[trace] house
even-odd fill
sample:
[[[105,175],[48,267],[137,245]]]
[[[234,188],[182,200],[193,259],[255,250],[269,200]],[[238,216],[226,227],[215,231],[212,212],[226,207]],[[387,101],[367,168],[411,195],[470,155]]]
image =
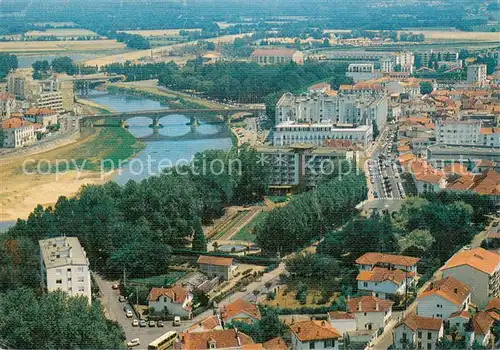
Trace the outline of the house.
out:
[[[91,280],[88,260],[86,254],[77,237],[56,237],[39,241],[41,282],[42,289],[52,292],[52,291],[61,290],[67,293],[71,296],[83,296],[87,298],[90,305],[91,302]]]
[[[486,307],[485,310],[492,318],[498,321],[500,321],[500,297],[498,297],[491,300],[490,301]]]
[[[267,350],[286,350],[289,348],[288,347],[284,339],[280,337],[276,337],[262,344],[262,347]]]
[[[412,345],[419,349],[425,349],[432,350],[436,349],[436,345],[443,336],[444,331],[442,319],[424,317],[411,314],[395,326],[394,335],[394,347],[398,349],[406,347],[410,349]]]
[[[36,141],[33,124],[26,120],[21,117],[12,117],[1,122],[1,129],[3,129],[4,134],[3,147],[8,148],[19,148],[31,145],[35,143]]]
[[[19,108],[18,109],[18,104],[14,96],[10,94],[6,93],[0,91],[0,121],[10,118],[14,113],[18,112]]]
[[[466,284],[471,288],[471,301],[479,307],[485,307],[488,303],[490,299],[500,296],[500,255],[495,252],[488,251],[482,248],[475,248],[470,250],[462,250],[449,259],[441,269],[444,278],[449,277],[453,277]]]
[[[340,333],[326,321],[321,321],[312,320],[308,321],[303,321],[295,323],[290,326],[292,341],[292,350],[313,349],[339,349],[339,340],[341,337]]]
[[[441,190],[446,188],[447,184],[447,179],[445,174],[442,170],[435,169],[426,162],[428,161],[420,160],[415,160],[410,164],[411,170],[410,172],[419,194],[429,192],[437,192]]]
[[[217,314],[208,317],[199,322],[194,324],[189,328],[188,327],[187,332],[203,332],[215,330],[223,330],[223,326],[222,321],[219,315]]]
[[[207,349],[243,349],[247,346],[254,344],[253,340],[247,335],[234,328],[235,329],[221,330],[217,330],[202,332],[183,332],[175,344],[173,348],[179,350],[190,350],[194,349],[198,350]]]
[[[221,315],[222,319],[224,323],[228,323],[234,320],[249,323],[260,320],[261,318],[261,314],[259,309],[257,305],[249,302],[243,299],[238,299],[232,303],[227,305],[222,308]]]
[[[356,330],[376,330],[380,328],[384,328],[388,323],[391,317],[393,301],[382,299],[372,296],[363,296],[361,297],[349,299],[347,303],[347,310],[355,316],[356,324]]]
[[[453,277],[447,277],[447,278],[432,282],[430,284],[427,290],[418,297],[417,312],[419,316],[447,319],[451,314],[462,311],[466,311],[469,309],[469,305],[471,298],[471,289],[469,286]]]
[[[467,325],[472,317],[471,313],[469,311],[465,311],[461,310],[463,311],[458,311],[452,314],[448,317],[448,320],[450,327],[456,327],[458,334],[464,336],[466,333],[467,329]]]
[[[212,256],[200,256],[197,262],[199,266],[200,271],[205,274],[209,277],[220,277],[225,280],[229,280],[232,278],[235,267],[233,264],[233,258],[228,258]]]
[[[391,269],[399,269],[399,270],[417,273],[417,263],[421,260],[418,258],[406,256],[387,254],[375,252],[368,252],[359,257],[356,261],[360,270],[372,270],[375,266],[384,267]]]
[[[173,286],[169,288],[159,288],[155,287],[151,289],[148,298],[148,307],[153,309],[157,314],[165,311],[169,314],[184,317],[191,318],[191,304],[193,296],[188,290],[180,286]]]
[[[338,330],[340,334],[344,334],[348,332],[356,331],[356,318],[354,314],[346,312],[337,311],[333,311],[328,313],[328,320],[331,326],[337,330]]]
[[[406,287],[406,277],[407,273],[398,269],[392,270],[385,268],[375,267],[370,271],[364,270],[360,271],[357,277],[358,285],[358,290],[360,293],[374,295],[381,298],[385,298],[389,295],[404,294]]]
[[[483,311],[478,311],[473,317],[473,337],[470,338],[470,344],[477,343],[487,348],[493,347],[494,342],[494,337],[491,330],[494,320],[489,314]]]
[[[25,113],[26,119],[34,123],[38,123],[44,125],[42,126],[56,125],[58,122],[59,115],[57,111],[51,109],[45,108],[31,108]]]
[[[250,59],[254,62],[256,62],[262,65],[271,64],[287,64],[291,62],[301,65],[304,63],[304,54],[300,51],[293,49],[257,49],[250,54]]]

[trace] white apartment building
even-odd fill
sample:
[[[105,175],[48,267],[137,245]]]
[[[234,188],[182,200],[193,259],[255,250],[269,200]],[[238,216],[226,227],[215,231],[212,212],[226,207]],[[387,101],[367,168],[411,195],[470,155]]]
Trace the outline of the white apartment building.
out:
[[[304,54],[300,51],[293,49],[257,49],[250,54],[250,59],[254,62],[256,62],[262,65],[273,64],[287,64],[291,62],[294,62],[300,65],[304,63]]]
[[[375,120],[380,129],[386,123],[388,108],[388,96],[382,91],[378,93],[366,94],[352,94],[312,93],[296,95],[289,93],[284,94],[277,103],[275,120],[277,125],[286,121],[292,121],[300,123],[316,123],[329,122],[333,124],[352,124],[371,125]]]
[[[60,91],[46,91],[41,93],[36,100],[35,105],[40,109],[51,109],[56,111],[60,113],[64,112],[65,110],[63,106],[63,100],[62,95]]]
[[[478,64],[476,65],[469,65],[467,68],[467,83],[473,84],[474,83],[478,83],[481,85],[485,83],[486,82],[487,74],[487,68],[486,64]]]
[[[428,289],[417,298],[417,315],[426,317],[448,319],[451,315],[455,313],[468,310],[471,299],[471,288],[464,283],[452,277],[448,277],[431,283],[428,288]]]
[[[402,73],[403,72],[407,72],[411,74],[413,73],[415,62],[415,57],[413,53],[414,52],[398,52],[395,56],[396,65],[400,65]]]
[[[388,73],[392,72],[394,69],[394,61],[389,57],[384,57],[379,60],[381,72]]]
[[[50,292],[58,289],[66,292],[71,296],[84,296],[88,299],[89,305],[91,302],[91,281],[88,258],[77,237],[57,237],[39,241],[40,251],[41,284],[44,289]]]
[[[16,100],[14,96],[8,93],[4,93],[0,92],[0,121],[10,118],[13,113],[17,113],[19,111],[20,107]]]
[[[481,128],[481,120],[443,120],[435,124],[436,136],[436,143],[448,145],[478,145]]]
[[[22,118],[16,117],[12,117],[2,122],[1,125],[4,132],[4,136],[3,147],[8,148],[19,148],[31,145],[35,143],[36,141],[33,124],[27,121]]]
[[[393,334],[394,336],[394,345],[396,349],[406,348],[411,349],[414,347],[421,349],[433,350],[437,348],[437,344],[444,334],[443,320],[438,318],[430,318],[414,315],[416,314],[411,314],[396,326]]]
[[[469,250],[461,251],[457,253],[451,258],[447,262],[441,269],[443,273],[443,279],[450,276],[468,285],[471,289],[471,301],[482,309],[488,304],[489,300],[500,296],[500,259],[498,254],[489,251],[482,248],[476,248]]]
[[[378,78],[382,76],[381,72],[376,72],[374,68],[374,64],[370,63],[353,63],[349,65],[345,76],[351,77],[355,83],[364,81]]]
[[[361,296],[363,297],[353,298],[347,301],[347,311],[355,316],[356,324],[356,330],[372,330],[376,331],[380,328],[385,328],[391,318],[393,301],[379,298],[372,296]]]

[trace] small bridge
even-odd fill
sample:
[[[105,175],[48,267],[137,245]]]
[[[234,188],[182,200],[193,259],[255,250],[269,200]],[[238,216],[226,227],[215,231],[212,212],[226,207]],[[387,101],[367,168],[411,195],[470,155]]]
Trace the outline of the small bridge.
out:
[[[150,135],[142,136],[136,136],[137,140],[152,142],[150,141],[189,141],[193,140],[214,139],[219,139],[226,138],[230,137],[230,133],[225,126],[219,126],[217,132],[215,133],[206,134],[198,131],[198,128],[195,126],[191,126],[189,132],[182,135],[170,136],[159,133],[160,129],[156,128],[152,129],[153,131]]]
[[[117,74],[115,75],[110,75],[102,73],[95,73],[97,74],[77,75],[68,77],[66,80],[73,81],[75,89],[82,95],[87,95],[90,88],[100,84],[108,83],[109,82],[124,81],[126,78],[126,76]]]

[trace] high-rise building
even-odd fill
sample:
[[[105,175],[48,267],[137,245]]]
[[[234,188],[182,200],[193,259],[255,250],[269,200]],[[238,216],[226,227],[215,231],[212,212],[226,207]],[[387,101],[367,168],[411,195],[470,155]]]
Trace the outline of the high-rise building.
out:
[[[486,64],[478,64],[476,65],[469,65],[467,68],[467,82],[472,84],[475,83],[483,84],[486,82],[487,72],[487,68]]]
[[[62,290],[72,296],[85,296],[91,304],[91,283],[89,263],[85,252],[77,237],[57,237],[39,241],[40,252],[41,278],[42,287],[48,291]]]

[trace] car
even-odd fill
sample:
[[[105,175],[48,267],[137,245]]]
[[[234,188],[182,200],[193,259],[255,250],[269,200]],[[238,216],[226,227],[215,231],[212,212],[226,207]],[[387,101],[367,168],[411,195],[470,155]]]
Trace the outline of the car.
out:
[[[124,312],[128,312],[126,311],[131,309],[131,308],[129,304],[124,304],[123,309]]]
[[[131,340],[132,341],[127,342],[127,347],[132,347],[140,345],[140,340],[139,338],[135,338]]]
[[[238,290],[241,292],[246,292],[247,290],[247,288],[243,286],[244,287],[242,287]]]
[[[125,302],[126,300],[126,298],[122,295],[121,294],[118,298],[119,302]]]
[[[132,326],[134,327],[138,327],[139,325],[139,321],[136,319],[135,318],[132,322]]]
[[[181,321],[180,316],[174,316],[173,325],[174,326],[179,326],[181,325]]]
[[[496,220],[494,223],[493,221],[492,227],[497,227],[499,224],[498,220],[497,222]]]
[[[151,327],[155,327],[156,326],[156,322],[152,320],[150,320],[148,324],[150,328]]]
[[[463,250],[471,250],[472,249],[471,245],[465,245],[463,248]]]
[[[127,318],[131,318],[133,317],[133,313],[132,310],[127,310],[126,312],[126,316]]]
[[[119,289],[119,284],[113,284],[112,287],[113,290],[115,290]]]
[[[164,327],[164,325],[163,321],[159,320],[158,322],[157,320],[157,327]]]
[[[139,322],[139,326],[142,327],[142,328],[147,326],[147,324],[145,320],[140,320]]]
[[[378,195],[376,191],[374,191],[373,194],[374,198],[378,198]]]

